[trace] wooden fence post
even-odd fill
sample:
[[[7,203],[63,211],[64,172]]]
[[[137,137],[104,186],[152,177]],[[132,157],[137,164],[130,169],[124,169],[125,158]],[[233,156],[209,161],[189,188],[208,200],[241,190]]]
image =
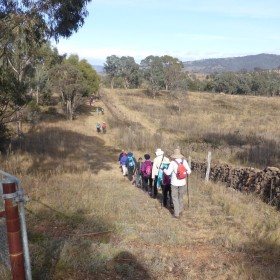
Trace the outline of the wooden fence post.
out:
[[[205,180],[206,184],[209,180],[210,171],[211,161],[211,153],[209,150],[208,154],[207,163],[207,167]]]

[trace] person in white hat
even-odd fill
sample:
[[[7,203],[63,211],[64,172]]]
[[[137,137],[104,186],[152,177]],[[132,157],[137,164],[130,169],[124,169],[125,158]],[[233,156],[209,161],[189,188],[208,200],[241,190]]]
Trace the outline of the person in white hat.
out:
[[[181,215],[184,209],[183,200],[184,187],[186,184],[186,178],[190,173],[191,175],[191,168],[190,168],[188,163],[182,154],[181,155],[180,149],[176,148],[171,156],[172,160],[168,168],[163,170],[163,172],[167,175],[171,175],[171,187],[172,197],[174,208],[174,213],[173,217],[179,219],[180,213]],[[186,175],[182,175],[180,177],[178,171],[183,169],[185,174]],[[183,167],[179,166],[181,165],[185,166]]]
[[[152,197],[155,198],[157,197],[157,192],[158,194],[157,187],[157,179],[159,170],[164,160],[164,162],[168,162],[169,160],[168,158],[164,156],[164,151],[163,151],[159,148],[155,151],[156,157],[153,161],[152,178],[154,183],[153,186],[153,192]]]

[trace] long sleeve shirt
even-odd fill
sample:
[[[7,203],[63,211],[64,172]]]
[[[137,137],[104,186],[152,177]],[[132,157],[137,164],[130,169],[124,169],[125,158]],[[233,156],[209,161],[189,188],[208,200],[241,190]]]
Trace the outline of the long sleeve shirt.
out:
[[[182,186],[186,185],[186,178],[179,180],[176,175],[177,173],[178,165],[175,161],[171,161],[170,165],[169,165],[168,169],[164,169],[163,171],[164,171],[166,175],[171,175],[171,185],[176,186]],[[185,159],[183,159],[183,165],[185,166],[188,175],[191,174],[191,169],[189,166],[189,165]],[[182,159],[179,158],[175,160],[178,161],[176,162],[181,163],[182,161]]]
[[[159,169],[162,164],[163,163],[169,160],[168,158],[163,155],[159,155],[161,156],[158,156],[154,159],[153,164],[152,174],[152,178],[155,179],[155,176],[158,176]]]

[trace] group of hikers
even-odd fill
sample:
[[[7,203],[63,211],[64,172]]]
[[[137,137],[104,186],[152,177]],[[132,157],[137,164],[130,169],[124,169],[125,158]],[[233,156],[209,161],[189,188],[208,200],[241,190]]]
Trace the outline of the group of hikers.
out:
[[[106,131],[107,127],[106,122],[105,123],[103,120],[102,125],[98,122],[96,123],[96,127],[97,133],[100,133],[102,128],[102,132],[105,133],[106,133]]]
[[[174,153],[170,156],[171,160],[166,156],[162,150],[159,147],[155,152],[155,157],[152,162],[149,154],[144,154],[144,159],[140,157],[136,160],[132,152],[126,153],[123,149],[119,156],[119,161],[122,171],[123,176],[127,176],[130,182],[137,187],[142,189],[146,194],[155,199],[158,195],[158,190],[162,189],[162,206],[168,208],[168,204],[171,209],[174,209],[173,218],[179,219],[182,214],[184,209],[183,198],[184,190],[187,183],[188,175],[191,174],[191,169],[187,161],[178,148],[174,150]]]

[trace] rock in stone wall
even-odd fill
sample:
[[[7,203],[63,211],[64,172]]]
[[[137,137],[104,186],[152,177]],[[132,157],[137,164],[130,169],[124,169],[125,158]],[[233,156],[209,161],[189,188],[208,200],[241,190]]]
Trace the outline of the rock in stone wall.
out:
[[[254,193],[260,196],[264,201],[280,207],[280,170],[275,167],[268,167],[264,170],[260,170],[248,167],[240,168],[234,168],[229,165],[226,164],[222,165],[215,165],[211,167],[210,171],[209,180],[216,182],[224,182],[227,187],[233,188],[242,192],[250,193]],[[203,176],[205,176],[207,167],[207,163],[199,162],[192,162],[191,165],[193,171],[199,173]]]

